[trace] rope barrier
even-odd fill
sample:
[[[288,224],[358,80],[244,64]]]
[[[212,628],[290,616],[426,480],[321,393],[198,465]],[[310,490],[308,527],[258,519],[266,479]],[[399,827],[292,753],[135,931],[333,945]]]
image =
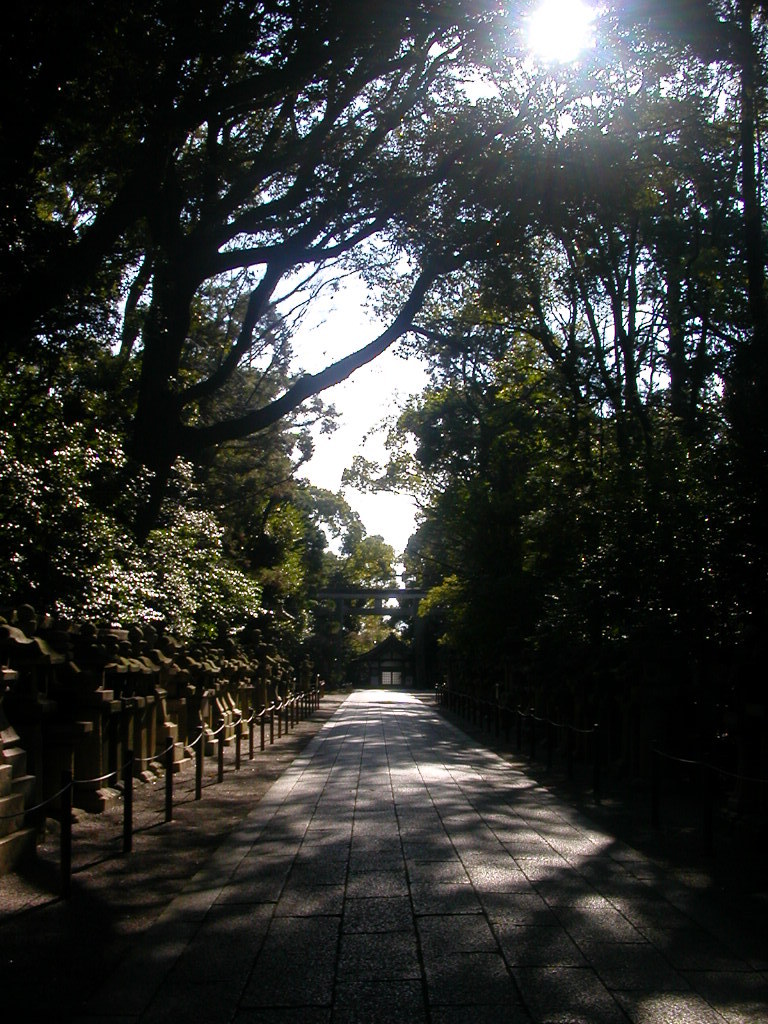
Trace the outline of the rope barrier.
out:
[[[442,689],[442,694],[452,693],[461,700],[466,700],[485,707],[491,710],[495,709],[499,713],[508,713],[518,715],[520,718],[550,725],[555,728],[565,729],[580,735],[593,735],[598,729],[594,726],[587,728],[581,728],[566,722],[559,722],[547,717],[537,715],[532,711],[524,711],[520,708],[512,708],[474,697],[468,694],[457,691],[449,691]]]
[[[740,775],[727,771],[717,766],[709,765],[708,766],[711,770],[725,776],[739,781],[759,784],[768,785],[768,778],[756,777]]]
[[[0,821],[15,821],[44,810],[59,799],[61,896],[66,899],[71,895],[72,854],[72,796],[75,786],[89,786],[112,780],[123,783],[123,854],[131,853],[133,846],[133,810],[134,778],[137,766],[153,763],[164,766],[166,779],[165,792],[165,822],[173,821],[173,802],[174,740],[167,735],[164,751],[142,758],[130,750],[128,759],[116,769],[96,777],[75,780],[69,770],[62,771],[64,784],[59,790],[38,804],[0,815]],[[235,755],[236,770],[240,769],[240,749],[243,725],[250,726],[258,719],[261,727],[261,749],[264,750],[265,719],[270,715],[270,744],[274,741],[274,714],[278,714],[278,736],[280,732],[282,712],[285,712],[285,734],[302,719],[301,701],[317,706],[322,695],[322,690],[286,696],[257,712],[253,708],[248,718],[244,719],[242,711],[235,708],[236,721],[229,723],[222,717],[219,727],[211,733],[210,728],[200,721],[196,738],[184,744],[185,749],[196,749],[195,782],[195,801],[202,796],[202,771],[205,758],[203,738],[218,737],[218,782],[223,781],[224,734],[228,724],[234,726],[236,740]],[[249,739],[249,757],[253,758],[253,730],[251,727]],[[305,714],[311,712],[312,707],[303,708]]]
[[[653,748],[653,753],[674,762],[691,766],[697,766],[702,767],[739,782],[747,782],[768,785],[768,778],[752,777],[730,772],[720,767],[701,760],[683,758],[669,753],[658,748]]]
[[[468,701],[491,710],[495,708],[499,712],[506,712],[518,715],[520,718],[552,726],[553,728],[564,729],[579,735],[592,735],[598,731],[598,725],[587,728],[581,728],[569,723],[558,722],[552,719],[537,715],[532,711],[525,712],[520,708],[503,707],[490,701],[480,699],[468,694],[457,691],[450,691],[442,687],[440,691],[442,695],[453,694],[460,700]],[[654,752],[667,759],[682,764],[701,767],[738,782],[744,782],[761,785],[768,785],[768,778],[747,776],[732,772],[710,763],[694,759],[686,759],[655,748]]]
[[[22,809],[13,814],[0,816],[0,820],[12,820],[22,815],[33,813],[42,809],[51,804],[65,793],[72,787],[71,783],[62,788],[57,792],[40,803],[31,807]]]
[[[116,769],[104,775],[97,777],[85,779],[72,779],[72,786],[81,785],[89,785],[105,781],[111,778],[117,778],[121,769]]]

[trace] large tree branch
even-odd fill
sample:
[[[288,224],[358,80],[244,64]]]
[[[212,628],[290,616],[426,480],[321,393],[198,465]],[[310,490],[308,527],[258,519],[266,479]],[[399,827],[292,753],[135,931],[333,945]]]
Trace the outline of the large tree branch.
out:
[[[392,324],[373,341],[315,374],[304,374],[279,398],[242,416],[203,427],[181,427],[179,455],[194,455],[205,449],[228,441],[240,439],[264,429],[278,421],[299,407],[304,401],[344,381],[355,371],[375,359],[408,331],[414,318],[419,311],[430,288],[439,276],[458,265],[436,262],[427,266],[417,278],[405,303]]]
[[[265,310],[284,272],[283,264],[276,262],[267,266],[265,274],[257,286],[250,294],[246,312],[238,337],[218,368],[205,379],[189,387],[179,395],[179,405],[183,406],[211,395],[227,381],[241,360],[251,348],[255,327]]]

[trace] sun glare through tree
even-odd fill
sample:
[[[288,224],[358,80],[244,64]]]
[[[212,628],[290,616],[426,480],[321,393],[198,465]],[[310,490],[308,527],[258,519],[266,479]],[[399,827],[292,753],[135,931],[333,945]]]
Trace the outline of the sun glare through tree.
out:
[[[577,0],[544,0],[529,18],[527,29],[527,40],[532,53],[541,60],[553,62],[567,62],[577,59],[583,51],[592,45],[594,40],[593,23],[595,12],[593,8]]]

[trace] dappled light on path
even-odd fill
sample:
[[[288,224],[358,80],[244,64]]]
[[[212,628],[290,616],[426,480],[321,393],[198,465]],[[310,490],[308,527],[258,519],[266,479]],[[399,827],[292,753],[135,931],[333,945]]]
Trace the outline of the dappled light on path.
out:
[[[97,1004],[101,1015],[149,1012],[149,1019],[167,1018],[213,999],[238,1024],[254,1020],[447,1022],[581,1022],[585,1024],[759,1021],[768,965],[764,944],[721,918],[671,876],[449,724],[416,695],[391,691],[361,691],[353,694],[260,803],[237,834],[197,877],[166,917],[161,971],[150,991],[135,982],[141,971],[131,964],[111,1004],[107,993]]]

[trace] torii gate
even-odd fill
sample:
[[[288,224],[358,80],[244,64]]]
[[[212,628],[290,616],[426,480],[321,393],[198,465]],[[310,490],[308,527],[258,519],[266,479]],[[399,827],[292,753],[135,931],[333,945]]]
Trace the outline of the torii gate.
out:
[[[415,616],[420,600],[426,596],[426,591],[412,588],[357,588],[337,589],[331,588],[317,591],[318,600],[333,600],[339,619],[343,621],[344,612],[350,611],[360,615],[385,616],[402,613],[404,618]],[[397,610],[385,606],[385,602],[397,601]]]
[[[413,619],[416,623],[414,634],[414,643],[416,651],[416,660],[415,671],[418,685],[423,685],[424,676],[422,631],[417,616],[419,602],[425,597],[427,592],[421,589],[392,587],[394,588],[329,588],[318,591],[316,597],[322,601],[334,602],[337,619],[342,626],[347,610],[357,615],[380,616],[396,616]],[[397,608],[387,606],[391,602],[396,602]]]

